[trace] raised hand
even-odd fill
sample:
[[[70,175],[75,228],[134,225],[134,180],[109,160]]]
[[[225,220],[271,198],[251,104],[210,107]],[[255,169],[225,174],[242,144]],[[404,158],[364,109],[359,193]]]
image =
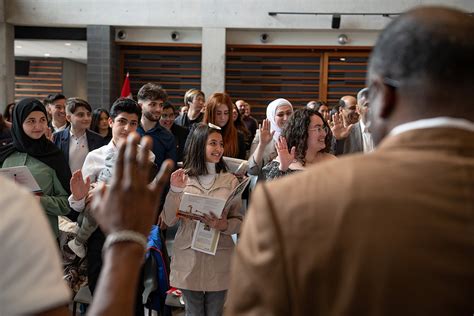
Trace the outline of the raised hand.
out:
[[[262,123],[263,124],[259,124],[260,138],[260,143],[265,146],[271,141],[273,137],[274,131],[271,132],[270,130],[270,126],[271,126],[270,122],[268,119],[264,119]]]
[[[184,169],[180,168],[171,174],[170,184],[174,186],[179,188],[183,188],[186,186],[188,177],[186,174]]]
[[[93,182],[95,183],[91,183],[89,191],[86,197],[86,204],[92,203],[91,202],[93,198],[96,194],[96,192],[100,190],[101,188],[97,182]]]
[[[275,145],[278,155],[280,161],[280,165],[279,169],[282,171],[286,171],[289,167],[292,162],[294,162],[295,158],[295,154],[296,148],[293,146],[290,151],[288,151],[287,142],[285,137],[281,136],[280,135],[279,139]]]
[[[152,144],[152,140],[149,136],[142,137],[140,150],[141,152],[140,158],[137,158],[137,152],[139,137],[138,133],[133,133],[128,136],[127,141],[122,141],[119,145],[119,152],[110,186],[102,185],[101,190],[94,197],[92,204],[92,208],[94,212],[94,216],[102,229],[105,233],[109,233],[126,230],[134,231],[147,236],[156,217],[156,212],[158,208],[162,192],[168,180],[173,164],[172,160],[166,160],[162,165],[156,181],[149,185],[149,174],[152,162],[148,159],[148,152],[151,148]]]
[[[86,197],[90,188],[90,179],[88,176],[84,182],[83,177],[81,170],[76,170],[72,175],[71,179],[70,180],[70,189],[73,196],[74,200],[78,201],[84,199],[82,198]]]
[[[331,130],[334,136],[337,140],[343,139],[348,137],[350,133],[353,126],[353,124],[347,124],[347,123],[344,116],[343,115],[339,113],[335,113],[332,117],[333,123],[333,127],[332,125]]]
[[[45,133],[46,134],[44,134],[47,139],[51,141],[53,141],[53,133],[51,128],[47,127],[46,126]]]

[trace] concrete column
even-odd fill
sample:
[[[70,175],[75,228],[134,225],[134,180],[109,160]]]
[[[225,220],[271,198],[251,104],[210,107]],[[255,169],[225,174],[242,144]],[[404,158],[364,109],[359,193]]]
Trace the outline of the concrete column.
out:
[[[0,111],[3,112],[7,104],[14,101],[14,30],[13,25],[6,23],[5,14],[5,0],[0,0],[0,72]]]
[[[206,94],[206,98],[215,92],[223,92],[225,88],[225,80],[226,32],[226,28],[203,28],[202,33],[202,63],[201,86],[201,90]]]
[[[77,97],[88,101],[87,94],[87,65],[68,59],[63,59],[63,94],[67,97]]]
[[[87,64],[87,91],[88,101],[94,109],[101,107],[109,109],[113,102],[120,94],[118,83],[118,62],[118,47],[115,43],[115,27],[98,25],[89,25],[87,28],[87,55],[88,59]]]

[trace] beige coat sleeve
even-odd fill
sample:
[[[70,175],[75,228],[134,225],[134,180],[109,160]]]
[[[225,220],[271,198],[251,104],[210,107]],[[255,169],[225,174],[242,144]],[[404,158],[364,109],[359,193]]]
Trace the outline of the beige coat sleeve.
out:
[[[240,230],[242,222],[243,217],[240,211],[241,209],[242,200],[241,198],[237,198],[229,207],[229,209],[227,217],[228,223],[228,227],[225,231],[221,232],[221,233],[229,235],[236,234],[240,233]],[[233,178],[231,186],[233,190],[239,183],[236,178]]]
[[[292,295],[288,292],[289,287],[288,274],[286,270],[284,251],[282,243],[283,237],[279,225],[276,221],[276,215],[272,207],[271,201],[264,185],[258,185],[253,195],[251,204],[247,212],[240,239],[232,263],[231,280],[226,310],[226,315],[291,315],[291,303],[288,298]]]
[[[170,227],[176,225],[176,224],[179,220],[180,219],[176,216],[177,214],[177,210],[178,210],[183,192],[174,192],[170,190],[167,195],[166,198],[162,213],[160,215],[165,224]]]

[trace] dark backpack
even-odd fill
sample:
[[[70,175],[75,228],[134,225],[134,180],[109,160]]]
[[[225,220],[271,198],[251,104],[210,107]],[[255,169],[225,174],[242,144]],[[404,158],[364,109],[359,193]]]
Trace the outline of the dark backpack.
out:
[[[148,309],[155,310],[163,314],[165,301],[169,287],[168,275],[165,262],[165,259],[162,251],[163,249],[159,226],[153,225],[150,235],[148,237],[148,245],[144,267],[144,284],[145,288],[143,294],[143,303]]]

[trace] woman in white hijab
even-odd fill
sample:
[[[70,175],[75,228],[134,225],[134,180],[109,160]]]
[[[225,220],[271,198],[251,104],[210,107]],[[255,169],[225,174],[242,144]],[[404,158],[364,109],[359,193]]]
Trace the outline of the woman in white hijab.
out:
[[[274,159],[277,155],[275,145],[278,140],[282,130],[289,117],[293,112],[292,104],[287,99],[280,98],[271,102],[267,107],[266,114],[267,118],[260,124],[251,146],[250,153],[248,174],[252,175],[261,176],[261,168]]]

